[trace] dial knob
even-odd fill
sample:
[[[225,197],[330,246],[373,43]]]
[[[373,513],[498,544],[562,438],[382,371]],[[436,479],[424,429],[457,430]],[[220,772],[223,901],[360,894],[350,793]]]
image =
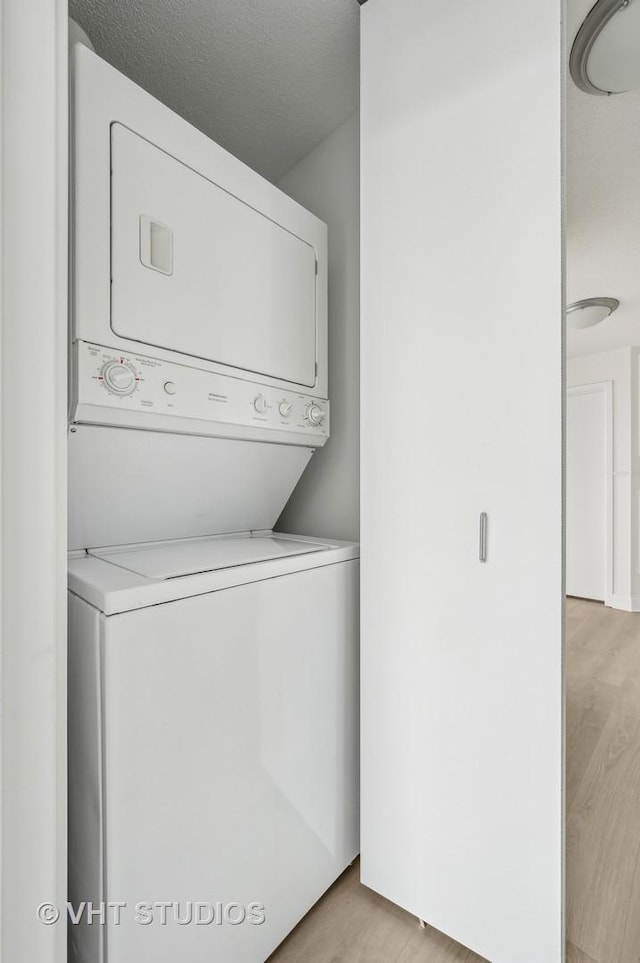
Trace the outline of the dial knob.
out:
[[[109,362],[103,369],[103,377],[108,389],[117,394],[124,395],[131,393],[135,389],[136,381],[135,371],[126,364],[119,362]]]
[[[321,426],[325,418],[325,412],[317,405],[311,404],[307,407],[306,414],[306,418],[310,425],[316,427]]]
[[[286,401],[282,401],[279,405],[279,411],[281,416],[286,418],[291,414],[292,408],[292,404]]]
[[[253,403],[255,411],[261,414],[265,414],[269,406],[264,396],[260,394],[255,398]]]

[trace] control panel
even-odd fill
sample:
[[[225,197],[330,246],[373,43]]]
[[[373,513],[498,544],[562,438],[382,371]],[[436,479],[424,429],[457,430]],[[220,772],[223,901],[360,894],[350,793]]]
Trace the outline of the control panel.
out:
[[[210,434],[234,435],[233,426],[239,429],[238,437],[259,437],[261,429],[290,435],[275,439],[294,444],[323,445],[329,435],[329,402],[292,390],[288,391],[153,358],[145,355],[121,354],[113,349],[80,341],[75,344],[75,379],[71,421],[125,425]],[[184,425],[176,425],[172,419],[184,419]],[[171,420],[171,424],[161,422],[163,417]],[[229,426],[220,432],[218,426]]]

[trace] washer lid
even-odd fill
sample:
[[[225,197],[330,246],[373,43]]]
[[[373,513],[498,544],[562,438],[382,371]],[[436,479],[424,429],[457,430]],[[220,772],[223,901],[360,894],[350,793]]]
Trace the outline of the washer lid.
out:
[[[157,580],[172,579],[190,575],[327,550],[330,545],[280,538],[276,535],[262,536],[236,535],[234,536],[191,539],[134,548],[90,550],[88,554],[146,578]]]

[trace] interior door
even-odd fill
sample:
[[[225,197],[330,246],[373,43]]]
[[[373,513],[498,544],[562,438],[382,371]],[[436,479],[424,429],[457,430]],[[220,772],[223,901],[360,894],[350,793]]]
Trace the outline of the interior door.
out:
[[[460,0],[455,5],[409,0],[370,0],[362,7],[361,194],[362,284],[362,882],[495,963],[557,963],[563,958],[562,401],[562,95],[561,0]],[[480,519],[486,520],[483,559],[480,550]]]
[[[611,594],[609,589],[611,540],[610,534],[611,518],[610,498],[611,462],[611,405],[612,387],[610,382],[570,387],[567,394],[566,563],[566,587],[568,595],[603,601]]]

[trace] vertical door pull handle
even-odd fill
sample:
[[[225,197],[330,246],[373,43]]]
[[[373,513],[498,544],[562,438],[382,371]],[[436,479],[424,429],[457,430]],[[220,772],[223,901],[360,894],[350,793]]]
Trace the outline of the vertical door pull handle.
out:
[[[487,560],[487,529],[488,517],[486,512],[481,512],[479,520],[479,561],[484,564]]]

